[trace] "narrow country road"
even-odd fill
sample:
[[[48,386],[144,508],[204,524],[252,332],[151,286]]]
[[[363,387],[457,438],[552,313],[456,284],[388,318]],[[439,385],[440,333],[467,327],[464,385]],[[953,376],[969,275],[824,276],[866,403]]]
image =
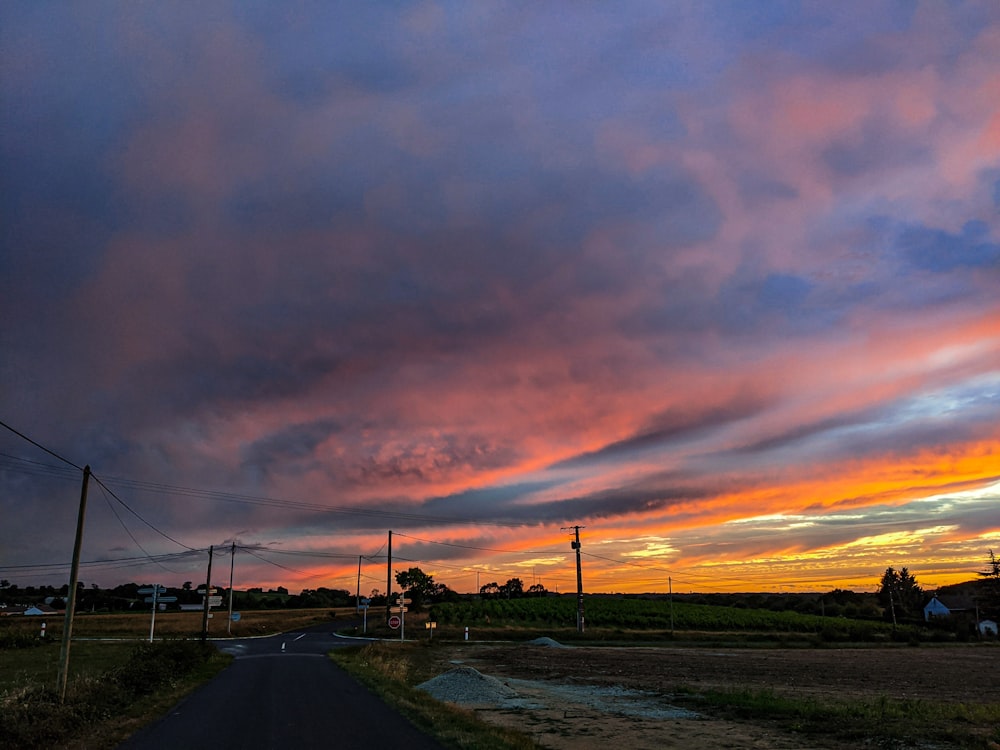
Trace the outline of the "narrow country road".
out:
[[[122,750],[205,750],[291,748],[306,750],[313,748],[335,748],[342,750],[399,747],[408,750],[441,750],[441,746],[368,691],[328,658],[327,651],[350,643],[333,636],[331,623],[266,638],[233,640],[218,643],[220,650],[235,655],[234,661],[216,677],[180,702],[162,719],[136,733],[118,747]]]

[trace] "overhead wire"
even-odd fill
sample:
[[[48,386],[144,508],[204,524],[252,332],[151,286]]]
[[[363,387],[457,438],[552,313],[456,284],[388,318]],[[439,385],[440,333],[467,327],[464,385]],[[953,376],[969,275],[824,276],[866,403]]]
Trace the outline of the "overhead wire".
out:
[[[92,473],[91,475],[94,480],[127,510],[148,527],[168,540],[188,550],[193,550],[194,548],[178,540],[164,532],[148,521],[126,503],[120,497],[107,487],[103,481]]]
[[[84,469],[68,459],[32,439],[1,420],[0,425],[24,440],[66,464],[82,472]]]
[[[102,479],[90,473],[105,494],[106,501],[122,527],[140,550],[145,554],[145,558],[133,558],[128,561],[145,559],[165,567],[158,560],[163,557],[149,554],[136,539],[108,499],[108,494],[151,530],[186,550],[185,554],[200,551],[166,533],[144,518],[112,490],[107,483],[119,485],[133,490],[303,511],[356,515],[424,523],[443,523],[520,528],[528,524],[502,522],[345,506],[336,506],[285,499],[187,487],[116,477]],[[24,474],[62,479],[74,478],[69,469],[0,452],[0,465]],[[692,578],[703,578],[717,583],[721,580],[743,582],[747,579],[720,579],[712,575],[686,572],[679,577],[671,570],[657,566],[651,566],[581,551],[583,555],[615,564],[663,572],[688,585],[710,588],[723,588],[722,586],[688,580]],[[427,544],[503,554],[529,555],[550,554],[546,551],[510,550],[423,539],[399,531],[394,534]],[[79,465],[29,437],[0,419],[2,427],[76,471],[85,471]],[[256,548],[271,553],[336,558],[354,556],[344,553],[320,553]],[[248,547],[241,548],[266,563],[294,572],[315,577],[261,557]],[[0,566],[0,570],[30,569],[39,570],[38,566]],[[92,561],[80,565],[109,564],[113,561]],[[370,558],[377,557],[384,545]],[[442,564],[436,563],[442,567],[458,567]],[[64,567],[69,563],[52,566]],[[412,562],[427,562],[416,560],[406,560]]]
[[[79,475],[74,468],[45,463],[2,452],[0,452],[0,466],[7,470],[33,476],[45,476],[59,479],[76,480]]]
[[[291,572],[306,576],[308,578],[313,578],[318,577],[319,574],[310,574],[305,571],[298,570],[267,559],[258,554],[254,551],[250,549],[242,547],[238,547],[252,556],[266,563],[285,570]]]
[[[161,562],[154,560],[151,554],[145,549],[127,526],[111,502],[107,489],[99,481],[98,484],[106,503],[119,523],[133,542],[146,556],[149,560],[170,573],[177,574],[178,572],[168,567]]]
[[[327,505],[296,500],[204,489],[144,481],[118,477],[107,477],[105,481],[132,489],[164,494],[201,498],[267,507],[325,513],[368,516],[393,520],[405,520],[426,523],[462,524],[519,528],[527,524],[477,520],[465,517],[441,516],[408,512],[397,510],[386,510],[349,506]]]
[[[415,537],[401,532],[394,532],[393,535],[408,538],[417,541],[430,544],[480,551],[486,551],[507,554],[517,554],[532,555],[549,554],[549,551],[542,551],[530,550],[526,551],[498,549],[446,542],[442,542]]]

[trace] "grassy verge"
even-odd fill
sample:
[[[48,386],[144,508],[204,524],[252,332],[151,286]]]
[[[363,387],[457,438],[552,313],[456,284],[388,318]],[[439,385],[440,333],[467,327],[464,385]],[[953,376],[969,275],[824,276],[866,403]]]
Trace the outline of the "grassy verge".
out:
[[[0,696],[0,746],[26,749],[58,746],[80,748],[112,747],[144,723],[158,715],[168,706],[193,687],[212,676],[229,661],[211,645],[184,641],[169,641],[134,646],[126,659],[99,674],[82,673],[69,681],[65,698],[62,702],[53,684],[30,684],[8,690]]]
[[[433,667],[432,646],[428,644],[378,642],[364,647],[337,650],[330,655],[337,663],[417,726],[447,747],[463,750],[536,750],[539,746],[526,735],[491,725],[478,719],[473,712],[437,701],[422,691],[416,690],[414,686],[438,674]]]
[[[293,610],[267,610],[242,612],[239,622],[227,623],[227,612],[218,612],[209,620],[208,637],[246,637],[273,634],[354,614],[353,608],[332,610],[328,608]],[[125,638],[148,639],[152,613],[146,612],[102,614],[81,613],[74,619],[73,632],[74,641],[81,638]],[[201,612],[170,612],[157,613],[155,624],[156,639],[200,636],[203,622]],[[37,638],[42,618],[28,617],[1,617],[0,622],[0,650],[5,641],[27,637]],[[63,617],[54,617],[47,620],[47,636],[58,641],[63,633]]]
[[[55,686],[58,672],[60,643],[46,640],[32,647],[0,651],[0,695],[18,689],[31,686]],[[135,646],[136,642],[74,642],[71,650],[69,679],[85,676],[96,676],[127,661]]]
[[[881,696],[869,699],[838,700],[827,698],[798,698],[770,690],[694,691],[682,687],[678,693],[688,696],[691,707],[728,717],[760,722],[773,722],[785,729],[801,734],[820,735],[884,746],[921,746],[928,743],[973,749],[993,750],[1000,745],[1000,705],[939,702],[920,700],[899,700]]]

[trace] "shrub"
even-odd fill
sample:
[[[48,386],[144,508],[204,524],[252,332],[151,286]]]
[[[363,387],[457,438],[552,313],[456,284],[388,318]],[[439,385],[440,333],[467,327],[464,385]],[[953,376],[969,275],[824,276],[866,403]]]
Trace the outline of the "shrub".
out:
[[[65,701],[60,702],[58,693],[50,687],[31,686],[0,696],[0,747],[14,747],[26,750],[63,744],[83,727],[113,718],[138,698],[151,693],[192,671],[216,653],[214,647],[198,642],[166,641],[152,644],[144,643],[135,649],[126,663],[98,677],[77,677],[68,684]]]

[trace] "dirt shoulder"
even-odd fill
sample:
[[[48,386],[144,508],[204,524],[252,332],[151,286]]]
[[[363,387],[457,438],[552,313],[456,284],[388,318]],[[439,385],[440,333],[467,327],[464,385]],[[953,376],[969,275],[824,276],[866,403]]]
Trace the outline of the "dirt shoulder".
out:
[[[887,698],[963,703],[1000,703],[1000,648],[782,649],[618,648],[470,645],[442,651],[442,670],[460,663],[507,682],[518,694],[517,702],[469,706],[485,720],[529,732],[540,745],[551,748],[605,748],[610,742],[631,748],[815,748],[821,750],[858,746],[815,734],[804,736],[774,723],[727,719],[698,714],[671,713],[681,691],[751,689],[830,699]]]

